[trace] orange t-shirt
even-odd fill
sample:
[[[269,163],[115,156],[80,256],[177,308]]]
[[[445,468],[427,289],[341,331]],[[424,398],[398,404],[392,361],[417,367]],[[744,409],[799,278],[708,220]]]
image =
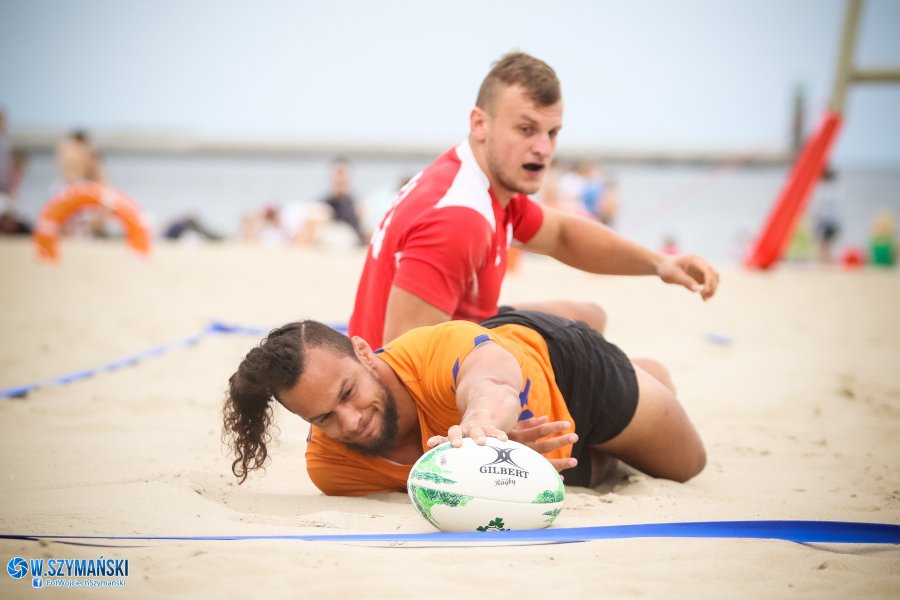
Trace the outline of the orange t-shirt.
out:
[[[427,451],[426,440],[435,435],[446,435],[449,427],[460,423],[461,417],[456,402],[456,374],[471,350],[489,339],[513,354],[522,369],[524,383],[520,395],[520,420],[534,416],[546,416],[552,421],[572,419],[555,379],[545,341],[537,332],[519,325],[506,325],[490,330],[468,321],[449,321],[434,326],[424,327],[409,331],[385,346],[378,354],[395,372],[415,401],[421,433],[422,452]],[[392,491],[405,491],[407,478],[412,465],[400,464],[382,457],[361,455],[339,441],[330,438],[312,425],[306,453],[307,470],[313,483],[326,494],[356,496]],[[572,454],[570,446],[544,454],[549,458],[567,458]],[[573,423],[565,433],[572,433],[575,429]]]

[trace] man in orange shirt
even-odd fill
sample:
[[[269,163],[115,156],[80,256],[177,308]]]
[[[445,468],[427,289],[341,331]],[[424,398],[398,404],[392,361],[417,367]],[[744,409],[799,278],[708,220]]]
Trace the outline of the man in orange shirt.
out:
[[[486,436],[521,441],[545,455],[565,476],[567,485],[594,486],[602,480],[613,457],[653,476],[685,482],[705,467],[704,446],[676,396],[665,367],[651,360],[632,360],[585,323],[537,312],[509,311],[479,324],[457,320],[411,330],[376,351],[359,336],[351,339],[316,321],[301,321],[273,330],[259,346],[251,350],[231,377],[224,412],[224,428],[236,457],[231,469],[240,481],[266,461],[273,400],[321,431],[307,443],[307,469],[313,482],[327,495],[359,495],[404,490],[411,466],[428,448],[448,440],[458,447],[467,436],[482,444]]]

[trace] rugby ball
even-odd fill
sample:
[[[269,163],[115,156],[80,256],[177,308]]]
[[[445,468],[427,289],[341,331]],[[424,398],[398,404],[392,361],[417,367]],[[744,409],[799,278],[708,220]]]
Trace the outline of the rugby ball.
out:
[[[407,483],[408,494],[419,513],[434,526],[445,531],[487,531],[536,529],[548,527],[562,510],[565,492],[563,482],[555,467],[542,455],[522,444],[489,437],[484,445],[479,445],[470,438],[464,438],[462,447],[454,449],[448,441],[428,451],[412,466]]]

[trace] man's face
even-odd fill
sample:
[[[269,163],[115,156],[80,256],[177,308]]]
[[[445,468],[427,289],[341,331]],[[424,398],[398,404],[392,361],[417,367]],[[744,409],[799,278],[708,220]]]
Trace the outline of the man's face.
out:
[[[498,197],[505,197],[516,193],[533,194],[540,190],[543,177],[555,151],[558,131],[562,128],[563,105],[562,101],[547,107],[540,107],[530,100],[521,86],[508,86],[499,90],[491,107],[483,115],[482,132],[472,131],[483,140],[489,178]]]
[[[310,348],[307,352],[307,363],[304,373],[294,387],[278,392],[278,398],[288,410],[321,429],[329,437],[335,439],[364,454],[375,455],[381,454],[391,447],[397,435],[398,421],[396,402],[388,389],[374,371],[352,357],[337,354],[328,349]]]

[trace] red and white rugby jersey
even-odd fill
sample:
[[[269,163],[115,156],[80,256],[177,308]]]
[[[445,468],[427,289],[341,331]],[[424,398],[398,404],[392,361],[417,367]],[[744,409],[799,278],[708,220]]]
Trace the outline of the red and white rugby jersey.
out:
[[[495,198],[487,177],[478,164],[467,141],[444,153],[403,187],[372,238],[357,292],[353,314],[349,323],[348,334],[362,336],[374,349],[382,346],[386,306],[391,287],[395,285],[449,314],[452,319],[478,321],[496,314],[501,285],[506,271],[508,246],[513,238],[525,243],[537,233],[543,221],[543,212],[539,204],[524,195],[515,195],[504,209]]]

